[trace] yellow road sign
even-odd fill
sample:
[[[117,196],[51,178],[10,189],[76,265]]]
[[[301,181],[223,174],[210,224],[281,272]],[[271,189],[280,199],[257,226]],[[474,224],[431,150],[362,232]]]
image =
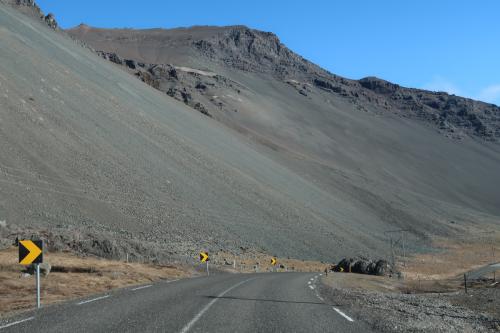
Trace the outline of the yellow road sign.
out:
[[[200,252],[200,260],[201,262],[205,262],[209,261],[209,256],[208,252]]]
[[[23,265],[29,265],[33,263],[43,263],[43,242],[40,240],[36,241],[28,240],[20,240],[19,243],[19,263]]]
[[[343,267],[340,267],[340,272],[344,272],[344,271]]]
[[[277,259],[276,258],[272,258],[271,261],[271,265],[275,266],[277,263]]]

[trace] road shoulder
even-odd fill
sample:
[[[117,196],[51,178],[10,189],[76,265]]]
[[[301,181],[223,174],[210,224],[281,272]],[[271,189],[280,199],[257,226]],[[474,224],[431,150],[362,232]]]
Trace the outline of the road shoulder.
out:
[[[335,273],[330,273],[327,277],[323,277],[319,286],[319,292],[326,301],[348,310],[358,320],[363,321],[375,330],[385,332],[406,332],[410,331],[423,332],[433,331],[448,332],[496,332],[500,322],[487,314],[477,313],[465,307],[452,304],[449,300],[450,293],[444,294],[432,293],[422,294],[405,294],[399,291],[400,281],[384,277],[369,277],[357,274]]]

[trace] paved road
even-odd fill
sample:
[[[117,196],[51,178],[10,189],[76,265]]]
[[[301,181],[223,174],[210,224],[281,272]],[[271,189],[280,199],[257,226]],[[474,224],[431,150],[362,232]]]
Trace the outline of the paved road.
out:
[[[14,324],[11,326],[0,328],[0,332],[173,332],[363,332],[369,330],[356,318],[351,318],[345,309],[340,309],[325,303],[319,294],[316,287],[319,275],[310,273],[270,273],[266,274],[224,274],[155,284],[121,290],[117,292],[92,297],[45,308],[37,312],[25,314],[0,325]]]
[[[471,280],[480,278],[486,275],[500,270],[500,263],[494,263],[496,264],[491,264],[480,268],[473,271],[469,272],[466,274],[468,279],[472,279]]]

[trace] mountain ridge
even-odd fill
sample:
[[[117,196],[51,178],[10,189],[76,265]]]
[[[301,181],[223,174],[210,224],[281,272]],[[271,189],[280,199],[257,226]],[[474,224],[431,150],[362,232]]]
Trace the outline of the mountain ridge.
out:
[[[410,117],[425,122],[447,136],[458,139],[468,136],[473,136],[489,141],[498,141],[500,137],[500,108],[496,105],[448,94],[444,92],[433,92],[415,88],[407,88],[376,77],[368,77],[357,80],[347,79],[331,73],[288,49],[274,33],[255,30],[244,26],[198,26],[186,28],[134,30],[93,28],[86,25],[83,32],[81,25],[66,31],[73,37],[86,42],[104,54],[114,54],[130,61],[144,62],[150,66],[165,65],[182,66],[182,60],[175,56],[175,51],[169,51],[168,43],[172,43],[172,47],[184,49],[179,53],[184,55],[193,50],[197,51],[199,57],[205,57],[215,65],[243,71],[269,74],[285,82],[301,81],[302,85],[294,85],[298,92],[306,96],[307,88],[305,83],[344,97],[363,110],[369,109],[365,105],[375,106],[377,111],[393,113],[403,117]],[[138,56],[140,49],[133,52],[125,51],[119,46],[113,47],[115,33],[120,45],[132,44],[142,38],[147,39],[148,48],[160,44],[162,51],[174,53],[172,57],[150,56]],[[153,58],[160,62],[152,63]],[[175,36],[180,32],[181,36]]]

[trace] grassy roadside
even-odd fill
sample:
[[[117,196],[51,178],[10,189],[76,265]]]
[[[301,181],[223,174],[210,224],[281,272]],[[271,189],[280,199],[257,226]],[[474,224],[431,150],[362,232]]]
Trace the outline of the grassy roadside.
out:
[[[459,276],[467,272],[492,263],[500,262],[500,234],[497,233],[483,239],[465,240],[460,241],[445,239],[435,239],[433,243],[436,252],[420,254],[410,257],[406,265],[399,265],[399,269],[404,272],[406,279],[413,279],[423,278],[428,279],[451,279]]]
[[[191,274],[186,268],[135,263],[128,263],[91,257],[79,257],[71,253],[57,252],[59,253],[44,253],[44,261],[52,265],[53,271],[47,276],[42,278],[41,298],[44,305],[51,304],[62,301],[86,296],[128,286],[143,284],[165,279],[187,278]],[[18,249],[13,247],[6,250],[0,251],[0,317],[5,317],[24,310],[33,308],[35,304],[35,277],[24,275],[22,266],[18,264]]]
[[[195,270],[204,271],[204,265],[195,265],[191,267],[179,267],[137,263],[129,263],[90,256],[82,257],[70,252],[44,252],[44,262],[51,263],[52,271],[47,277],[42,276],[42,283],[41,296],[43,305],[53,304],[58,302],[92,295],[129,286],[145,284],[164,279],[177,279],[191,276]],[[18,312],[34,308],[35,304],[35,278],[23,273],[25,267],[18,264],[18,250],[16,246],[0,251],[0,318],[10,316]],[[247,273],[251,272],[290,271],[308,272],[313,271],[322,271],[326,265],[319,262],[283,258],[279,258],[276,266],[271,265],[271,256],[263,254],[252,253],[245,257],[240,257],[221,252],[211,256],[211,264],[215,264],[218,270]],[[235,270],[231,264],[234,259],[237,264]]]

